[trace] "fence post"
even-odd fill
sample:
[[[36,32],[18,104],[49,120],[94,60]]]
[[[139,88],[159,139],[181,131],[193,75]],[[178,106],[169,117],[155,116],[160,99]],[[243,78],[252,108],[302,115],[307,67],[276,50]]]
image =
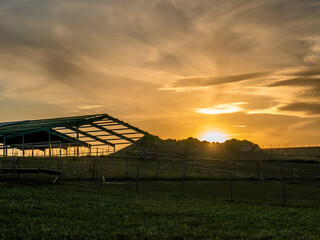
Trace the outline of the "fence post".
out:
[[[139,180],[139,173],[140,175],[139,171],[140,171],[138,166],[137,170],[136,183],[136,192],[139,193],[140,192],[140,188],[139,183],[140,185]]]
[[[94,180],[95,172],[96,165],[96,161],[94,158],[93,162],[92,175],[92,180]]]
[[[200,166],[200,162],[198,154],[197,155],[196,157],[197,161],[197,172],[199,172]]]
[[[19,169],[20,167],[20,160],[18,156],[17,161],[17,179],[21,178],[20,177]]]
[[[184,195],[184,183],[186,175],[185,172],[185,167],[184,167],[182,172],[181,185],[180,193],[180,197],[183,197]]]
[[[128,159],[126,159],[125,172],[125,177],[127,180],[128,176]]]
[[[39,177],[40,172],[40,168],[38,166],[37,171],[37,184],[39,184],[40,180],[40,175]]]
[[[283,201],[285,207],[286,205],[286,185],[284,177],[283,179]]]
[[[58,157],[57,162],[57,169],[60,170],[60,159]]]
[[[95,170],[95,186],[96,188],[98,184],[97,180],[98,182],[98,168],[96,165]]]
[[[102,163],[101,164],[101,169],[100,173],[101,177],[100,182],[100,188],[102,188],[103,184],[103,176]]]
[[[260,178],[260,164],[258,162],[257,160],[257,162],[256,165],[257,163],[256,168],[256,179],[259,180]]]
[[[60,164],[60,173],[59,182],[61,182],[62,178],[63,162],[63,159],[61,159]]]
[[[160,161],[158,158],[157,165],[157,169],[156,178],[159,178],[160,165]]]
[[[233,172],[230,172],[230,202],[231,202],[235,201],[233,199]]]

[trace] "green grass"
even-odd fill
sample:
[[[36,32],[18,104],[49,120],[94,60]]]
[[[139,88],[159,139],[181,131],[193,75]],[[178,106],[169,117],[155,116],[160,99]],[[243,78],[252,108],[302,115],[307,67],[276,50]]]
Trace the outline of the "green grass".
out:
[[[319,239],[320,233],[319,223],[320,213],[319,208],[308,208],[288,207],[227,202],[193,198],[182,198],[165,195],[147,193],[137,194],[132,192],[112,189],[105,187],[101,189],[67,185],[36,186],[0,185],[0,239],[7,239],[156,239],[290,239]]]

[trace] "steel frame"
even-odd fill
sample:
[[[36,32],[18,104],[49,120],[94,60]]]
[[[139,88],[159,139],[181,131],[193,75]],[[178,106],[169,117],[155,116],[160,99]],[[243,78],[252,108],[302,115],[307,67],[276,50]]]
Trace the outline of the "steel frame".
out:
[[[8,149],[17,149],[22,151],[24,156],[26,150],[32,149],[32,155],[34,150],[39,150],[44,151],[49,148],[49,156],[51,156],[52,148],[56,147],[58,142],[61,154],[61,148],[76,147],[77,149],[77,156],[79,156],[79,147],[85,147],[90,149],[94,146],[111,146],[115,149],[116,145],[131,144],[148,133],[123,121],[122,121],[107,114],[98,114],[94,115],[88,115],[72,117],[59,118],[13,122],[0,123],[0,142],[4,146],[0,147],[5,157],[8,153]],[[111,139],[105,138],[110,136],[115,137]],[[40,137],[46,139],[41,141]],[[99,144],[91,144],[94,142]]]

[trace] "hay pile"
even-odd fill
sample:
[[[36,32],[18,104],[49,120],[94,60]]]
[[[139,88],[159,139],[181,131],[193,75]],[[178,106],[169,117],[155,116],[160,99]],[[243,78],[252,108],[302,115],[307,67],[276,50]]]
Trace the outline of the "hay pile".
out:
[[[156,136],[151,135],[147,135],[131,145],[119,151],[114,154],[120,154],[125,153],[127,154],[131,152],[149,152],[178,155],[195,156],[210,158],[229,159],[267,159],[272,158],[269,154],[262,150],[258,145],[246,140],[240,140],[234,139],[228,140],[223,143],[212,143],[205,141],[201,141],[195,138],[190,137],[187,139],[181,140],[177,140],[171,139],[163,140]]]

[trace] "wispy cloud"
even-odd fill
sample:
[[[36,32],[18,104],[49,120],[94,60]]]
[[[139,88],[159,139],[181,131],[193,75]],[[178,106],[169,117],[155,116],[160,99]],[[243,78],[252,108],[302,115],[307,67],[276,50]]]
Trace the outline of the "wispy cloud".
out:
[[[320,103],[318,102],[293,102],[280,107],[277,109],[284,111],[297,112],[301,112],[308,115],[319,115],[320,113]]]
[[[220,114],[233,113],[238,112],[243,110],[244,109],[239,106],[241,105],[248,104],[245,102],[238,102],[238,103],[220,104],[212,107],[206,108],[201,108],[196,110],[197,113],[208,114]]]
[[[178,88],[176,89],[181,89],[181,88],[185,89],[192,88],[206,87],[223,84],[239,82],[250,80],[254,79],[265,78],[271,75],[271,72],[256,72],[258,73],[253,73],[234,75],[228,76],[214,77],[192,78],[186,78],[177,80],[167,87],[165,88],[168,90]]]
[[[83,110],[94,110],[101,109],[105,106],[103,105],[77,105],[77,108]]]

